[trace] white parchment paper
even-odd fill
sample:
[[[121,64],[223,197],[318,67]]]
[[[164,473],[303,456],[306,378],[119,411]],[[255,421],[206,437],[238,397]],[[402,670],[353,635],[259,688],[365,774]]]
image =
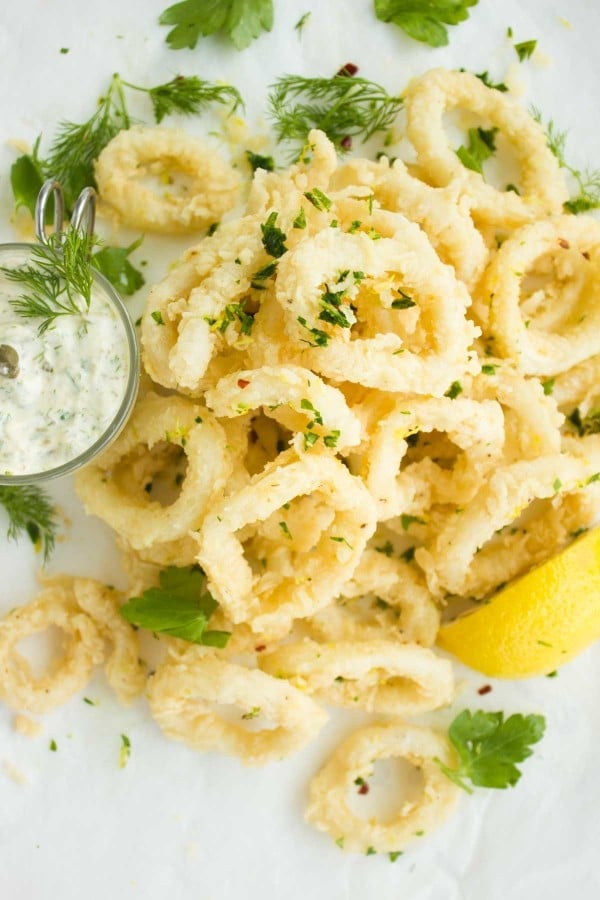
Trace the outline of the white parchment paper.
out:
[[[595,900],[600,894],[597,845],[600,816],[599,737],[600,653],[593,647],[553,678],[494,684],[492,693],[480,698],[476,691],[487,679],[461,669],[462,687],[453,709],[429,718],[443,727],[463,707],[544,713],[548,730],[516,789],[466,794],[454,818],[391,865],[387,857],[348,856],[302,821],[307,782],[341,737],[363,720],[351,714],[335,716],[312,747],[291,759],[261,770],[245,770],[237,761],[210,754],[201,756],[162,737],[142,699],[130,709],[119,708],[99,674],[84,692],[98,704],[85,705],[81,696],[43,719],[43,734],[34,741],[13,732],[11,711],[0,707],[0,897],[7,900],[130,900],[256,900],[565,900]],[[8,144],[16,139],[32,142],[40,131],[50,138],[58,120],[84,121],[114,70],[135,83],[153,85],[180,73],[226,79],[241,88],[247,107],[248,136],[263,132],[266,87],[285,72],[330,75],[349,60],[359,65],[361,74],[399,92],[411,76],[437,65],[490,71],[495,80],[516,69],[528,102],[533,102],[570,132],[568,152],[575,165],[599,164],[600,134],[598,127],[600,4],[591,0],[502,0],[480,0],[469,21],[451,30],[450,47],[435,50],[419,45],[374,18],[371,0],[276,0],[276,27],[241,54],[223,39],[201,40],[195,51],[168,51],[157,19],[167,0],[103,0],[22,0],[0,6],[0,238],[15,240],[8,172],[16,153]],[[51,487],[65,517],[64,536],[50,567],[124,583],[109,528],[84,516],[68,479]],[[28,600],[34,592],[37,560],[27,542],[17,545],[0,540],[0,613]],[[148,260],[147,280],[158,279],[185,242],[147,240],[136,258]],[[505,34],[510,25],[517,41],[538,39],[540,53],[521,67]],[[117,767],[122,733],[129,735],[133,751],[126,769]],[[219,121],[208,116],[192,128],[200,132],[216,128]],[[307,10],[312,14],[300,37],[293,26]],[[142,99],[134,100],[131,111],[148,116]],[[135,318],[143,305],[143,293],[130,304]],[[8,775],[17,767],[27,784],[16,784]],[[114,233],[113,239],[125,244],[130,234]]]

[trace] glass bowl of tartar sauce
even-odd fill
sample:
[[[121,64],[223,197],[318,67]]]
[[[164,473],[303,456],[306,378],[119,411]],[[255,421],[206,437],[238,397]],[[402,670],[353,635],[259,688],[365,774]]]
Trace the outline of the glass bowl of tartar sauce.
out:
[[[85,465],[112,442],[125,424],[136,398],[139,379],[139,350],[134,326],[122,300],[108,280],[94,269],[90,305],[83,315],[65,315],[57,317],[51,326],[40,334],[39,319],[20,317],[9,301],[19,298],[20,288],[0,270],[0,485],[29,484],[65,475]],[[0,267],[12,269],[36,262],[32,257],[33,245],[22,243],[0,244]]]

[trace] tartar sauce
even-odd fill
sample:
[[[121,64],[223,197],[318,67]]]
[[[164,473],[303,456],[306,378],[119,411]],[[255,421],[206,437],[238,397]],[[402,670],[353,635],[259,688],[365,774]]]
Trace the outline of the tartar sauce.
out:
[[[131,362],[126,327],[116,307],[101,286],[95,282],[92,289],[90,308],[84,314],[59,316],[45,332],[38,334],[39,319],[23,318],[14,311],[8,301],[19,296],[20,288],[0,272],[0,344],[14,349],[18,355],[18,373],[14,379],[0,374],[0,474],[22,476],[45,472],[63,465],[84,453],[105,433],[117,415],[127,392]],[[27,251],[14,250],[10,253],[2,253],[2,265],[13,269],[27,260]]]

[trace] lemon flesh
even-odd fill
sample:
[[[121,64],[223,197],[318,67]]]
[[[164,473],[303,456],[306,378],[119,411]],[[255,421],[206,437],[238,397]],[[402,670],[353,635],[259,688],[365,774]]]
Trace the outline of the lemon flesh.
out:
[[[562,552],[508,585],[493,596],[489,603],[441,628],[438,637],[438,646],[450,652],[467,665],[489,676],[514,679],[547,674],[571,659],[600,637],[600,528],[596,528],[573,542]]]

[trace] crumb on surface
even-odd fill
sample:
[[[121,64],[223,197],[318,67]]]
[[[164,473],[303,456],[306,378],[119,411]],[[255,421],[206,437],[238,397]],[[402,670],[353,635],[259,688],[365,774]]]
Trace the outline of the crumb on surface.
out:
[[[29,782],[29,780],[25,774],[13,763],[9,760],[4,759],[3,762],[3,768],[6,775],[14,782],[19,785],[26,786]]]
[[[43,728],[41,723],[32,719],[25,715],[21,714],[16,714],[13,720],[13,727],[14,731],[27,737],[33,739],[38,736],[42,732]]]

